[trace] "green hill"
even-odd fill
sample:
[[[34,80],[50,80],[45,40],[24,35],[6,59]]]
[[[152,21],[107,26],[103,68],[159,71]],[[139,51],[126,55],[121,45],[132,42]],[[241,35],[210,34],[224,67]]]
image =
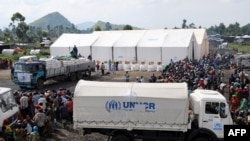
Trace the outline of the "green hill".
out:
[[[123,29],[125,25],[122,25],[112,24],[111,23],[107,22],[99,21],[91,28],[95,29],[98,25],[100,27],[102,31],[106,30],[108,29],[107,28],[111,28],[107,30],[124,30]],[[135,31],[136,30],[140,29],[142,28],[134,27],[131,25]],[[107,25],[109,23],[110,25],[110,27]]]
[[[35,26],[36,28],[40,28],[44,30],[48,30],[48,24],[50,29],[54,29],[56,26],[60,26],[62,25],[65,29],[65,27],[72,28],[72,23],[66,18],[58,12],[52,12],[54,13],[50,13],[40,18],[29,24],[29,26]],[[88,27],[94,29],[98,26],[104,31],[105,30],[123,30],[123,29],[125,25],[126,24],[122,25],[112,24],[108,22],[99,21],[95,23],[92,22],[93,26]],[[142,28],[134,27],[131,25],[132,26],[134,30],[139,29],[141,29]]]
[[[61,24],[64,28],[66,27],[70,27],[70,28],[72,27],[72,23],[66,18],[58,12],[54,12],[52,13],[51,13],[40,18],[29,24],[29,26],[34,26],[38,28],[38,27],[46,30],[48,29],[48,24],[50,27],[50,29],[52,29],[57,26],[61,26]]]

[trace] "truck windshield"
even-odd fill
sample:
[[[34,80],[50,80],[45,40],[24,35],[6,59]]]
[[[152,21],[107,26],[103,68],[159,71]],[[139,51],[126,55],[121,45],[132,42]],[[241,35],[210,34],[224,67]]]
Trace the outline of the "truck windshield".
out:
[[[16,104],[13,96],[11,91],[9,91],[1,95],[0,96],[0,108],[2,111],[4,113],[9,110],[13,108],[15,105],[16,107]]]
[[[32,66],[31,65],[21,64],[15,64],[14,71],[15,72],[29,72],[27,73],[31,72],[32,68],[31,70]]]

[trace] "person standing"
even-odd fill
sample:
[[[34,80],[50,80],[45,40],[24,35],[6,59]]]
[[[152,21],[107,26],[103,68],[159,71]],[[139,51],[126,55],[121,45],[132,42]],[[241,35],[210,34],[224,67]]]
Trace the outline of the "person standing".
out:
[[[61,121],[62,119],[63,128],[66,128],[66,126],[68,122],[69,116],[67,107],[62,103],[61,102],[59,109],[59,113]]]
[[[42,111],[44,110],[40,108],[39,110],[38,108],[38,111],[33,118],[34,123],[37,127],[38,125],[38,132],[40,136],[43,136],[43,132],[44,130],[45,124],[47,120],[46,114]]]
[[[114,61],[112,64],[112,69],[114,75],[116,70],[115,64],[116,65]]]
[[[112,62],[110,58],[108,62],[109,67],[109,71],[111,71]]]
[[[101,68],[101,72],[103,76],[104,74],[105,66],[103,62],[102,61]]]
[[[88,60],[92,61],[92,57],[91,54],[89,54],[88,59]]]
[[[129,82],[130,76],[128,72],[129,71],[126,71],[125,76],[126,82]]]
[[[119,62],[117,60],[115,63],[116,71],[118,71],[118,66]]]
[[[97,60],[96,69],[98,73],[99,71],[100,66],[98,61]]]
[[[65,105],[66,105],[66,107],[68,111],[69,120],[72,125],[73,123],[73,101],[71,97],[68,97],[68,98]]]
[[[25,93],[23,93],[20,99],[20,106],[19,104],[21,114],[23,115],[21,116],[25,116],[29,114],[29,110],[28,106],[29,106],[27,94]]]
[[[40,94],[40,98],[38,100],[38,104],[42,105],[43,109],[43,112],[45,112],[47,106],[47,102],[44,94]]]
[[[146,82],[144,81],[144,77],[142,76],[141,76],[140,81],[142,83]]]

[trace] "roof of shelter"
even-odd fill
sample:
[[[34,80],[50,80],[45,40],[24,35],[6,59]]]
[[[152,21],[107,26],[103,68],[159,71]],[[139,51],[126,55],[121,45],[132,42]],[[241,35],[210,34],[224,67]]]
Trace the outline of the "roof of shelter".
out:
[[[162,47],[188,47],[191,41],[195,39],[192,38],[196,38],[194,36],[194,33],[190,31],[188,32],[184,31],[180,31],[172,32],[174,31],[169,31],[167,35],[166,39],[163,44]]]

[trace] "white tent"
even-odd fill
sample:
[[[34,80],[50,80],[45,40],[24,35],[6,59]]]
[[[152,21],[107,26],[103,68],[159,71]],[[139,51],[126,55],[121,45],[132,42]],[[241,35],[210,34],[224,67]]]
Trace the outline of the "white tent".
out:
[[[198,49],[199,47],[201,51],[200,57],[197,57],[197,59],[201,59],[204,55],[207,56],[209,52],[209,44],[208,37],[206,31],[206,29],[197,29],[193,30],[193,31],[196,37],[198,45]]]
[[[130,31],[123,31],[121,36],[115,43],[113,47],[114,60],[121,61],[135,61],[136,59],[137,52],[136,51],[136,47],[138,43],[142,37],[145,31],[143,30],[134,30]]]
[[[208,37],[206,31],[206,29],[182,29],[185,31],[190,31],[194,32],[194,34],[196,38],[198,46],[197,49],[197,53],[195,55],[195,59],[199,59],[198,60],[202,58],[205,54],[205,56],[208,55],[209,51],[209,44]]]
[[[99,32],[95,32],[93,33],[99,35],[99,37],[94,43],[91,48],[92,48],[92,56],[93,60],[94,60],[98,61],[103,62],[107,61],[111,59],[112,61],[113,55],[113,46],[117,40],[121,35],[121,32],[103,31]]]
[[[146,62],[144,63],[155,62],[153,63],[161,62],[161,48],[163,44],[167,34],[168,33],[164,30],[145,30],[145,32],[142,38],[138,44],[137,47],[137,58],[138,62]]]
[[[63,34],[51,45],[50,50],[52,56],[65,55],[69,55],[74,45],[76,45],[80,54],[86,57],[90,54],[92,54],[92,58],[97,61],[104,62],[110,59],[116,61],[128,61],[130,62],[136,60],[138,63],[145,62],[146,65],[150,62],[154,62],[155,65],[158,62],[169,63],[170,59],[178,60],[187,57],[191,59],[201,59],[205,55],[209,54],[209,45],[206,30],[204,29],[160,29],[158,30],[148,30],[106,31],[96,31],[90,34]]]
[[[99,36],[98,34],[62,34],[56,41],[55,43],[51,45],[50,50],[51,56],[65,56],[70,55],[70,53],[72,50],[74,46],[76,46],[78,50],[78,53],[86,57],[90,54],[91,54],[90,49],[91,45],[96,41]]]
[[[175,62],[183,59],[187,57],[190,59],[193,59],[195,54],[197,53],[197,42],[193,32],[189,31],[183,31],[177,30],[175,31],[169,30],[166,39],[163,44],[162,47],[162,62],[164,65],[169,64],[171,59]]]

